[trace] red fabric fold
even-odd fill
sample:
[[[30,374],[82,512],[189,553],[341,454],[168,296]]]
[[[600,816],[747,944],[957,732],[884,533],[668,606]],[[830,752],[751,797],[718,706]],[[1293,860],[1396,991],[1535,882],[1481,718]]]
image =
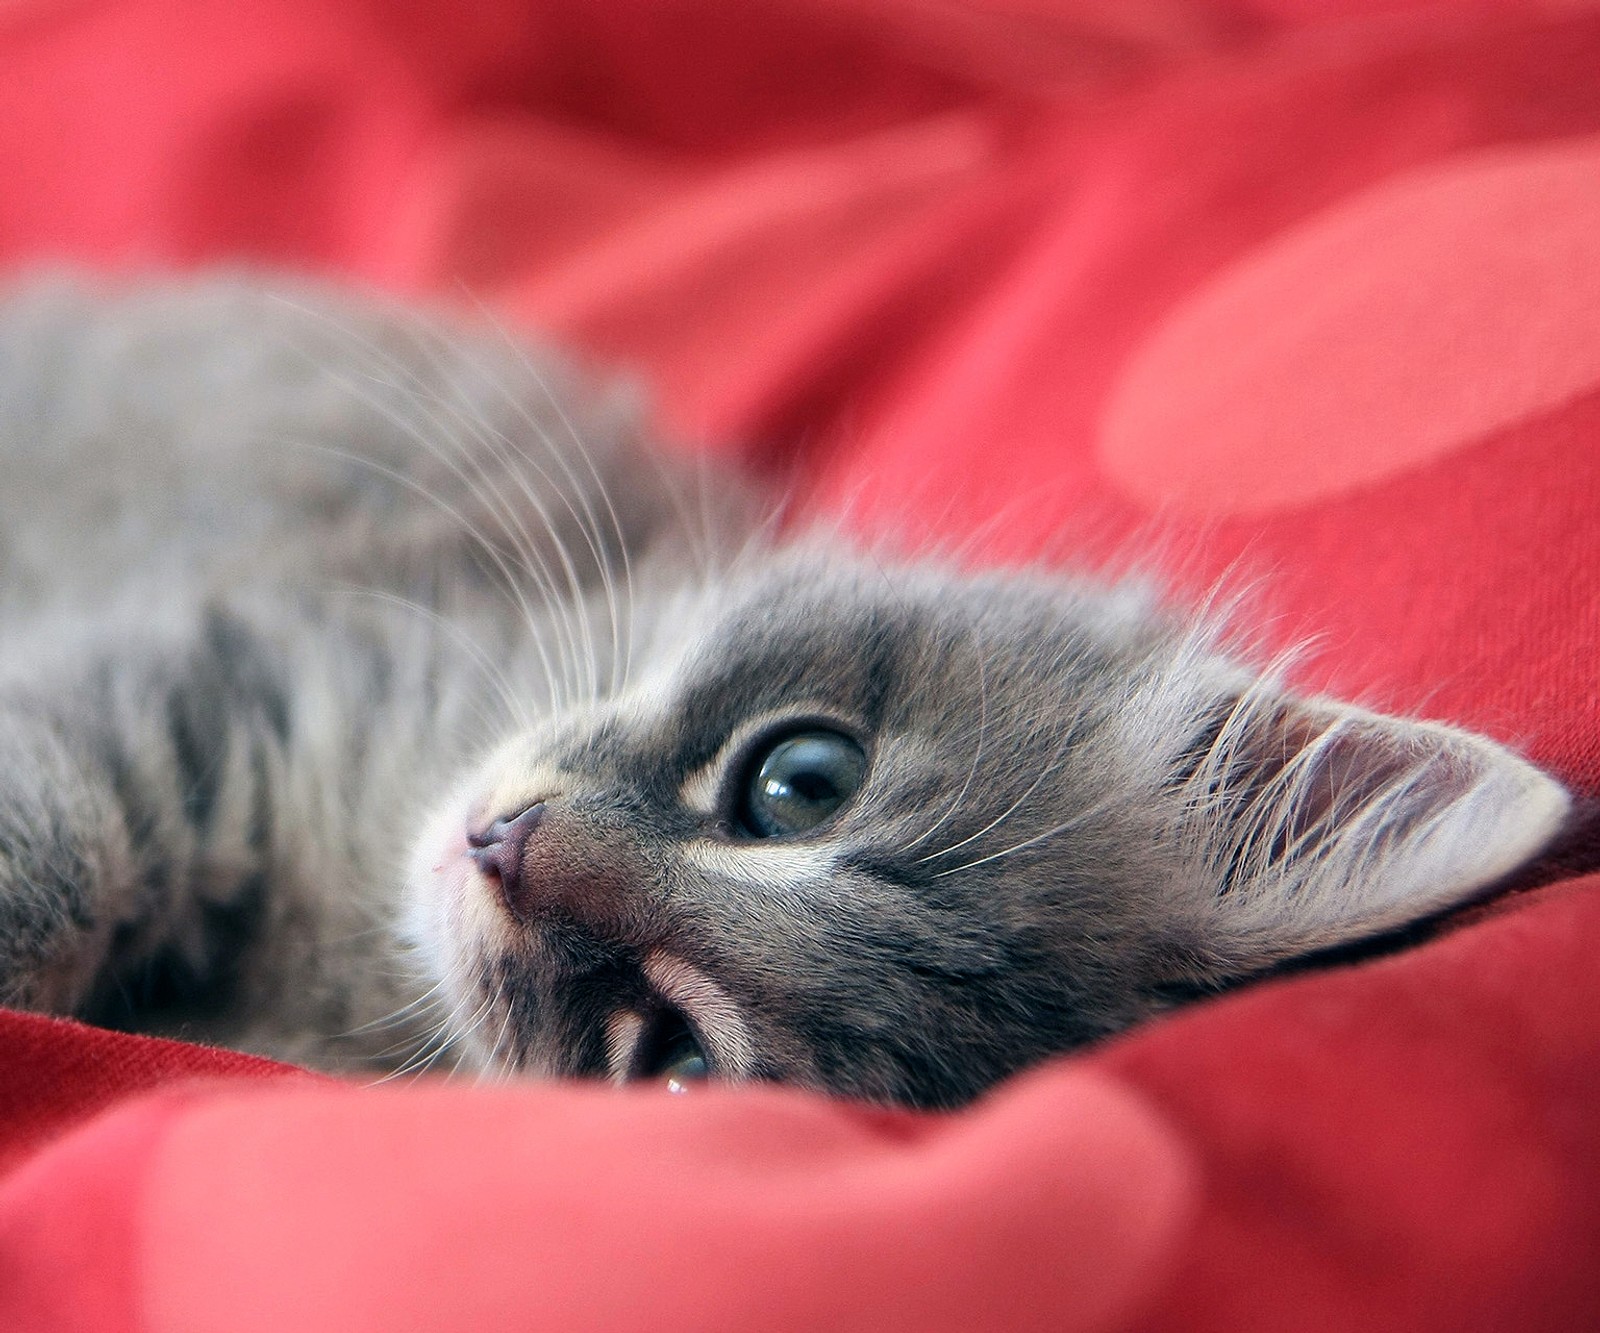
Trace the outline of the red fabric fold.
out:
[[[191,1080],[258,1080],[282,1077],[321,1082],[318,1076],[264,1059],[226,1050],[109,1031],[70,1021],[0,1010],[0,1068],[8,1072],[0,1082],[0,1175],[13,1168],[50,1141],[128,1097]]]
[[[141,1101],[61,1145],[0,1191],[0,1244],[10,1279],[0,1312],[25,1314],[30,1329],[206,1329],[225,1309],[230,1329],[493,1329],[642,1326],[665,1319],[695,1328],[810,1327],[877,1329],[1104,1329],[1118,1327],[1168,1269],[1193,1203],[1186,1155],[1136,1095],[1104,1078],[1068,1072],[1017,1087],[967,1118],[922,1118],[846,1108],[775,1092],[680,1097],[575,1089],[265,1092]],[[95,1282],[72,1304],[60,1297],[63,1237],[78,1238],[101,1196]],[[1043,1281],[1018,1285],[1011,1274],[1025,1255]],[[219,1228],[219,1199],[237,1215]]]

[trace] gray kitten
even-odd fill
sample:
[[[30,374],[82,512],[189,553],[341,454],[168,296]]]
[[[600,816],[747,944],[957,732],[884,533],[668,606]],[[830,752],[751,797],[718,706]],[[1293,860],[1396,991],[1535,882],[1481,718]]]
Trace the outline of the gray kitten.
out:
[[[1042,574],[961,575],[934,565],[882,564],[824,536],[777,541],[761,505],[729,477],[643,449],[626,407],[500,339],[314,292],[277,297],[248,282],[169,285],[105,296],[65,282],[28,287],[0,308],[0,991],[7,1003],[180,1033],[343,1070],[457,1064],[558,1075],[779,1080],[881,1100],[953,1106],[1016,1069],[1298,956],[1374,935],[1463,902],[1526,862],[1552,839],[1569,805],[1559,785],[1486,739],[1292,694],[1232,655],[1216,631],[1161,613],[1140,590]]]

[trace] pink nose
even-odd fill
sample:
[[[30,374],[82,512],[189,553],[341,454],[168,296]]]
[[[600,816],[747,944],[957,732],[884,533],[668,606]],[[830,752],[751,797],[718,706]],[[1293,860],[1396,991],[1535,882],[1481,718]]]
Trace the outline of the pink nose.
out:
[[[469,855],[484,875],[496,881],[507,909],[519,920],[527,920],[532,913],[526,862],[529,841],[544,819],[547,806],[539,801],[509,818],[498,818],[482,830],[468,832]]]

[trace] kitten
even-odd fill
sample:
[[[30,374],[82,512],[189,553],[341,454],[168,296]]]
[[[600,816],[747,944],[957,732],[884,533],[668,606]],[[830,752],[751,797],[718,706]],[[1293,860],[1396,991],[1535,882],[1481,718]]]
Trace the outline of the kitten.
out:
[[[1137,589],[1039,573],[962,575],[933,564],[881,564],[829,536],[776,540],[763,503],[729,476],[643,447],[625,402],[599,394],[546,354],[342,297],[215,280],[100,294],[67,282],[33,284],[0,309],[0,999],[22,1006],[165,1030],[343,1070],[457,1065],[552,1075],[779,1080],[889,1102],[955,1106],[1018,1068],[1295,957],[1387,931],[1475,896],[1545,847],[1568,809],[1560,786],[1486,739],[1294,694],[1230,654],[1216,630],[1165,614]]]

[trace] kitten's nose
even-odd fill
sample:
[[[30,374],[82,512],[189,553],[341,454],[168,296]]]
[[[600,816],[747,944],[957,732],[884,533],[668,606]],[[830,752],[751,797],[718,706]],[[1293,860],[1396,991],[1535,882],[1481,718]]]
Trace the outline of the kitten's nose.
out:
[[[545,817],[546,805],[538,801],[510,818],[498,818],[481,831],[468,831],[469,855],[477,864],[481,872],[497,881],[506,906],[515,917],[525,920],[532,912],[526,866],[528,842]]]

